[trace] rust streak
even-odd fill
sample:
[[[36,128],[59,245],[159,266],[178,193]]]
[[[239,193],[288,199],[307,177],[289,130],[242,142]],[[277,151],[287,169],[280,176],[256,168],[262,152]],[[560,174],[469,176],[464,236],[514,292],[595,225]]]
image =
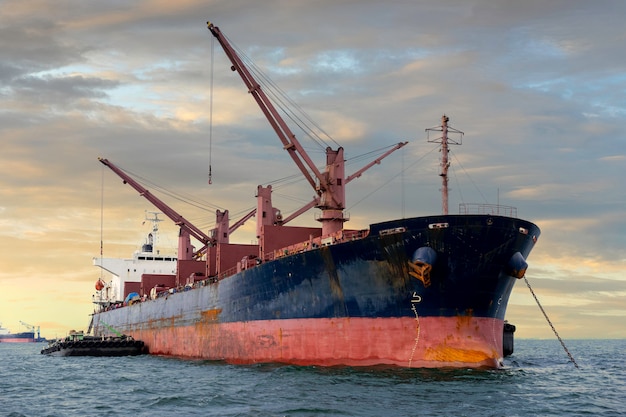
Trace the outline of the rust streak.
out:
[[[202,321],[207,322],[209,322],[218,321],[219,317],[220,313],[221,315],[222,309],[220,308],[216,309],[214,309],[206,310],[201,312]]]
[[[478,363],[495,357],[495,352],[492,352],[491,355],[486,352],[482,351],[465,348],[466,349],[460,349],[451,347],[444,344],[442,344],[435,348],[430,348],[426,350],[424,357],[428,360],[444,362]]]

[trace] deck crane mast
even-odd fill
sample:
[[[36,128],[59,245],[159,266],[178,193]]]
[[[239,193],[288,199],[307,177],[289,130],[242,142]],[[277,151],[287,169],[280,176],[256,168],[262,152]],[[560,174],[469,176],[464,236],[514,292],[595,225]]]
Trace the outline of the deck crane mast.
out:
[[[350,180],[359,176],[367,169],[394,151],[404,146],[407,142],[398,143],[395,147],[377,160],[359,171],[356,175],[346,178],[344,152],[342,146],[335,150],[329,147],[326,148],[326,167],[324,172],[320,172],[270,100],[219,28],[208,21],[208,28],[219,42],[232,64],[231,70],[238,72],[248,89],[248,92],[252,95],[287,151],[306,179],[316,192],[316,196],[313,201],[309,203],[297,212],[299,214],[314,206],[323,212],[318,219],[322,224],[322,235],[330,235],[342,230],[344,222],[348,220],[342,211],[346,208],[345,185]]]
[[[19,323],[26,327],[31,331],[34,333],[36,333],[36,339],[39,340],[40,338],[40,327],[29,324],[22,321]]]

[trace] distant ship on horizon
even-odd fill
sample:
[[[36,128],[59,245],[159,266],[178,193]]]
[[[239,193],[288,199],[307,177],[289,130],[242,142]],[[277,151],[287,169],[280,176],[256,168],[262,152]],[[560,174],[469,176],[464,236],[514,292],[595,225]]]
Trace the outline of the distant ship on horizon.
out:
[[[0,323],[0,343],[31,343],[45,341],[46,339],[40,337],[40,330],[39,326],[36,327],[23,322],[19,322],[23,325],[29,328],[31,330],[24,332],[16,333],[12,333],[9,329],[2,326],[2,323]]]

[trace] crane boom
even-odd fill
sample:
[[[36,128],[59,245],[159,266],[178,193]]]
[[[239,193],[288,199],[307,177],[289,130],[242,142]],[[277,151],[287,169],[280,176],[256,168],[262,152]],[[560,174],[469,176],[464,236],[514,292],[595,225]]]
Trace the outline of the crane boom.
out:
[[[409,143],[406,140],[405,142],[401,142],[397,144],[391,149],[378,158],[366,165],[362,168],[346,178],[346,183],[348,183],[354,179],[359,177],[367,170],[376,164],[380,164],[381,161],[392,153]]]
[[[32,331],[36,330],[35,329],[35,326],[32,325],[24,322],[22,321],[20,321],[20,325],[21,324],[26,327],[30,329]]]
[[[208,22],[208,28],[221,45],[232,64],[232,69],[238,72],[244,83],[264,114],[289,154],[313,189],[320,198],[317,207],[323,211],[318,220],[322,223],[322,235],[328,235],[341,230],[346,219],[343,213],[345,207],[344,168],[343,147],[333,151],[330,147],[326,149],[326,168],[324,173],[320,172],[317,168],[277,110],[243,62],[219,28]]]
[[[156,197],[148,190],[132,178],[121,169],[111,162],[104,158],[97,158],[100,162],[109,168],[121,178],[124,183],[128,184],[137,191],[138,191],[141,196],[145,198],[168,217],[177,225],[192,236],[205,245],[210,245],[215,243],[215,239],[210,237],[162,201]]]
[[[237,71],[248,88],[248,92],[252,95],[273,128],[289,154],[313,188],[317,187],[315,180],[311,175],[307,168],[311,170],[321,183],[324,179],[322,174],[304,150],[294,134],[282,118],[259,84],[244,64],[224,35],[221,33],[220,29],[209,22],[208,27],[211,32],[221,45],[233,65],[232,69]]]
[[[40,339],[40,327],[29,324],[22,321],[20,321],[21,324],[26,327],[31,331],[37,334],[36,336],[36,340],[39,341]]]
[[[243,224],[252,217],[256,215],[257,209],[255,208],[252,210],[247,214],[239,220],[228,229],[230,235],[231,232],[232,233]]]

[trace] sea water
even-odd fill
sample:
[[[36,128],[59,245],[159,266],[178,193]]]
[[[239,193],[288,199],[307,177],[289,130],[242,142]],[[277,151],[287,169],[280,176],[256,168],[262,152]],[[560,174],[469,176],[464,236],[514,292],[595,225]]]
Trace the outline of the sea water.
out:
[[[302,367],[273,364],[237,366],[224,363],[151,356],[113,358],[91,357],[51,357],[39,354],[44,344],[0,344],[0,416],[104,416],[121,415],[144,416],[515,416],[626,416],[626,340],[566,340],[565,344],[578,367],[573,363],[557,340],[529,340],[517,339],[513,356],[505,358],[505,370],[440,369],[436,370],[403,369],[384,367],[353,368],[347,367]]]

